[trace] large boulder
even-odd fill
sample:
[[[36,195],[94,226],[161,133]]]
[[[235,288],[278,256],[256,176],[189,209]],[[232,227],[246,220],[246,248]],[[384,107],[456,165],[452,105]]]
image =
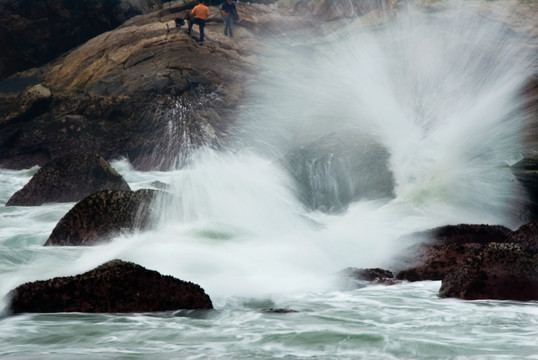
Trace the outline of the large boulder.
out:
[[[7,202],[5,206],[34,206],[54,202],[76,202],[96,192],[104,190],[130,190],[129,184],[99,155],[80,150],[82,151],[74,151],[52,161],[40,169],[23,188],[15,193]]]
[[[433,280],[442,280],[449,273],[461,266],[467,258],[483,248],[487,243],[512,242],[517,241],[510,238],[512,231],[504,226],[462,224],[458,225],[449,225],[410,235],[417,243],[407,250],[400,260],[399,270],[396,275],[396,279],[412,281]]]
[[[285,155],[284,162],[290,173],[297,183],[300,190],[299,199],[312,210],[319,210],[327,212],[338,212],[346,209],[351,202],[364,199],[394,198],[394,179],[388,163],[390,155],[385,147],[368,137],[348,131],[340,131],[328,134],[297,148],[291,150]]]
[[[527,251],[520,244],[492,243],[486,245],[479,252],[467,257],[464,264],[445,276],[439,293],[440,297],[454,297],[468,300],[491,299],[528,301],[533,300],[538,300],[538,258]]]
[[[106,241],[123,233],[146,229],[151,224],[151,203],[157,193],[156,190],[143,189],[138,191],[110,190],[101,191],[87,197],[75,205],[58,223],[44,245],[49,246],[87,246]]]
[[[184,309],[213,309],[211,299],[199,285],[177,279],[170,276],[164,276],[155,271],[148,270],[138,265],[120,260],[113,260],[83,274],[75,276],[54,278],[50,280],[33,282],[24,284],[11,291],[8,295],[9,303],[9,308],[12,313],[45,313],[68,312],[104,313],[130,313],[164,311],[170,311]]]
[[[162,0],[79,0],[75,1],[65,0],[40,1],[34,0],[2,0],[0,4],[0,47],[2,51],[0,55],[0,80],[16,72],[43,65],[68,50],[103,32],[111,30],[133,16],[146,13],[162,5]]]

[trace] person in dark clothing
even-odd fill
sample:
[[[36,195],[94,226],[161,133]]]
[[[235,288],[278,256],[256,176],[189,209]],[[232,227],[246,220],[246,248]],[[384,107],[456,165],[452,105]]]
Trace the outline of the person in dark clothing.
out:
[[[204,5],[204,0],[199,0],[199,4],[192,9],[190,15],[191,15],[188,21],[189,23],[188,30],[187,32],[190,36],[193,24],[198,24],[200,33],[199,43],[202,44],[204,40],[204,31],[206,19],[209,15],[209,8]]]
[[[224,35],[227,36],[233,37],[233,24],[234,16],[237,16],[236,4],[230,0],[225,0],[227,1],[220,5],[220,10],[223,16],[224,28]]]

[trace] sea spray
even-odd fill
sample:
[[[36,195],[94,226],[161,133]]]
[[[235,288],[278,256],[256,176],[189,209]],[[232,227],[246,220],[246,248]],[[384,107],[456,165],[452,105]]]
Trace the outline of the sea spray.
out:
[[[17,270],[4,290],[15,283],[83,272],[113,258],[136,262],[144,267],[198,283],[212,296],[222,301],[229,296],[261,296],[319,291],[337,286],[332,276],[345,267],[391,266],[392,261],[406,245],[399,240],[402,235],[437,226],[462,222],[511,224],[507,213],[512,193],[513,178],[506,166],[524,150],[520,143],[522,121],[518,92],[528,72],[525,52],[517,42],[511,43],[501,23],[476,17],[464,7],[449,17],[430,21],[422,14],[411,11],[392,24],[368,31],[358,21],[331,27],[324,38],[302,33],[267,40],[270,50],[261,60],[262,71],[250,97],[246,98],[234,140],[228,150],[166,148],[161,151],[178,151],[177,169],[165,174],[147,174],[148,179],[158,179],[167,184],[164,197],[155,204],[154,228],[95,248],[40,250],[33,253],[36,258]],[[288,173],[284,157],[289,151],[311,143],[336,130],[367,137],[387,150],[386,166],[395,178],[393,195],[370,199],[349,197],[342,213],[326,213],[308,208],[297,194],[302,185]],[[165,123],[170,124],[183,110],[166,112]],[[335,172],[329,178],[354,177],[362,174]],[[343,153],[353,161],[361,152]]]
[[[395,202],[412,203],[426,212],[441,203],[453,207],[454,212],[463,211],[461,221],[481,221],[516,226],[518,221],[508,215],[517,194],[513,192],[514,179],[507,167],[522,156],[525,150],[521,143],[522,129],[526,120],[519,93],[530,72],[531,53],[522,46],[526,39],[518,37],[499,19],[494,20],[486,10],[460,4],[449,13],[426,15],[411,7],[396,20],[375,28],[366,27],[358,20],[327,26],[329,34],[322,39],[299,34],[276,37],[272,51],[264,61],[265,69],[253,91],[253,112],[247,112],[236,143],[279,157],[295,148],[302,147],[331,132],[339,131],[354,132],[378,142],[390,152],[389,167],[395,178]],[[327,182],[339,177],[359,177],[358,173],[334,173],[326,177]],[[354,153],[348,156],[362,156]]]

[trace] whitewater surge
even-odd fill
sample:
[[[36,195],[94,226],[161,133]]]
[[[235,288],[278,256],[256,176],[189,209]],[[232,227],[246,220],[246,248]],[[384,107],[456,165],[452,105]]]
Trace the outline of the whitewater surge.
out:
[[[41,247],[57,222],[74,204],[49,204],[34,208],[18,207],[0,209],[0,296],[24,282],[82,273],[116,257],[201,285],[211,297],[218,311],[209,314],[187,313],[140,315],[89,315],[79,314],[27,315],[1,320],[0,338],[11,345],[0,351],[0,357],[68,358],[74,354],[103,358],[274,358],[334,358],[413,359],[422,358],[509,359],[535,358],[538,317],[534,304],[495,301],[473,302],[437,299],[439,281],[352,290],[338,281],[337,272],[347,267],[394,267],[396,257],[410,245],[405,235],[438,226],[461,223],[501,224],[515,229],[514,204],[521,199],[509,167],[527,151],[522,142],[525,115],[518,93],[530,72],[534,54],[528,52],[500,21],[478,14],[476,8],[461,6],[451,11],[427,14],[412,8],[394,21],[372,29],[357,20],[321,27],[322,35],[299,33],[275,34],[267,40],[267,53],[260,57],[260,75],[246,99],[228,147],[221,150],[203,148],[178,154],[179,167],[167,171],[137,172],[123,159],[112,163],[134,190],[165,184],[166,195],[154,202],[152,230],[116,238],[112,242],[91,248]],[[0,170],[1,203],[28,181],[36,169],[24,171]],[[305,201],[304,194],[324,189],[331,192],[322,205]],[[272,307],[298,310],[286,315],[263,312]],[[297,175],[291,159],[302,161],[308,171]],[[385,190],[364,192],[377,184]]]

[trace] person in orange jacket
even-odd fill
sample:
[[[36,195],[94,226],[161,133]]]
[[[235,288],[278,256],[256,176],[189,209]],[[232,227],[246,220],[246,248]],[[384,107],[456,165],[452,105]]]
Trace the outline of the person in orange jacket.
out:
[[[206,19],[209,15],[209,8],[204,5],[204,0],[199,0],[199,4],[194,7],[191,11],[190,15],[191,15],[188,21],[189,23],[187,32],[190,36],[193,24],[198,24],[200,33],[199,44],[202,44],[204,40],[204,31]]]

